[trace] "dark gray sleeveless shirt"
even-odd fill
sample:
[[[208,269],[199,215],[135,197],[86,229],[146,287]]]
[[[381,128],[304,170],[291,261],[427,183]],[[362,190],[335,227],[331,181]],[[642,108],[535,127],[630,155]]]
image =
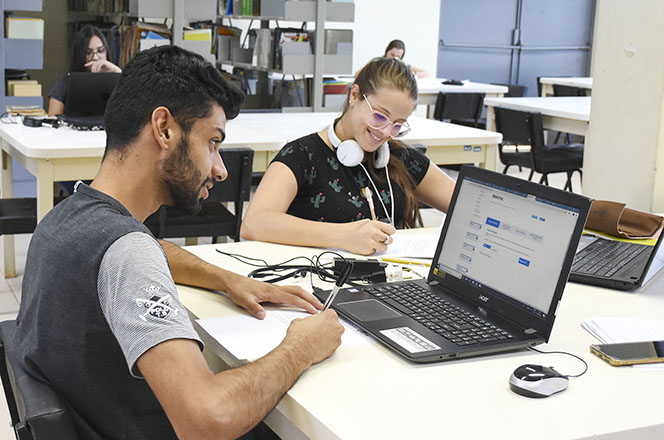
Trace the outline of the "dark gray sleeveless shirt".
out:
[[[154,439],[176,438],[173,429],[158,401],[136,367],[135,362],[148,349],[166,340],[177,338],[194,339],[201,344],[177,295],[164,252],[147,228],[114,199],[83,184],[79,184],[76,193],[52,209],[37,226],[29,247],[23,284],[16,339],[20,360],[32,375],[51,384],[70,405],[81,438]]]

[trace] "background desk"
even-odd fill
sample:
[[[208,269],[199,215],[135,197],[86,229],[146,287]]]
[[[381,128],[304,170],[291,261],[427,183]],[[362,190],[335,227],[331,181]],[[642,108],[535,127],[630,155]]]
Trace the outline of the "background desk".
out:
[[[587,91],[591,91],[593,81],[591,77],[540,77],[540,84],[542,85],[541,92],[541,96],[546,97],[554,94],[553,85],[561,85],[586,89]]]
[[[37,216],[39,221],[53,206],[53,183],[59,181],[93,179],[99,169],[106,142],[105,131],[78,131],[63,127],[56,130],[49,127],[33,128],[18,124],[1,124],[0,129],[2,144],[1,196],[8,199],[13,196],[13,178],[11,158],[15,159],[37,178]],[[255,150],[254,171],[265,171],[271,160],[285,143],[324,128],[330,124],[338,113],[280,113],[252,114],[244,113],[228,123],[227,137],[221,147],[248,147]],[[403,140],[408,143],[419,143],[428,147],[427,156],[436,164],[476,163],[489,169],[495,169],[496,145],[503,139],[501,134],[473,128],[444,123],[419,117],[411,117],[409,121],[413,129]],[[14,238],[10,235],[2,236],[5,278],[15,277]]]
[[[502,134],[413,116],[407,120],[413,130],[400,140],[410,144],[421,144],[428,147],[427,156],[435,163],[440,165],[449,164],[476,163],[488,169],[495,169],[496,146],[502,139]],[[241,113],[236,119],[229,122],[229,133],[238,125],[265,135],[270,135],[284,140],[277,149],[259,149],[255,147],[254,171],[264,171],[282,146],[286,143],[328,127],[339,114],[335,113]]]
[[[553,130],[585,136],[587,134],[590,116],[591,97],[537,97],[535,98],[485,98],[484,103],[487,107],[487,129],[495,132],[495,117],[493,108],[497,107],[530,112],[538,112],[542,114],[543,125],[545,129]]]
[[[419,105],[435,105],[437,98],[438,92],[449,93],[483,93],[487,97],[501,97],[508,92],[508,87],[484,83],[479,83],[467,81],[462,85],[441,84],[446,79],[440,78],[422,78],[417,80],[419,97],[418,102]]]
[[[436,104],[437,97],[439,92],[450,93],[483,93],[487,97],[501,97],[508,92],[508,87],[504,86],[485,83],[481,83],[465,81],[463,85],[457,85],[443,84],[444,78],[437,78],[427,77],[427,78],[417,78],[418,92],[418,105],[424,105],[431,106]],[[355,77],[345,76],[336,76],[337,80],[346,82],[350,86],[354,81]]]
[[[402,359],[378,343],[351,347],[341,347],[330,359],[307,370],[265,420],[284,439],[312,438],[317,439],[493,438],[516,439],[608,438],[613,439],[664,438],[664,413],[661,408],[661,397],[664,392],[663,372],[613,367],[588,352],[588,345],[598,342],[580,326],[581,320],[591,316],[616,316],[661,319],[664,306],[664,278],[660,274],[647,289],[632,294],[569,283],[563,296],[550,343],[539,347],[544,350],[567,350],[589,362],[589,371],[579,379],[572,379],[568,391],[545,399],[531,399],[515,394],[509,389],[508,378],[517,366],[527,363],[553,365],[562,373],[575,374],[582,370],[581,363],[563,355],[544,355],[526,351],[426,365],[416,365]],[[321,250],[251,242],[239,242],[186,248],[208,261],[239,273],[248,273],[251,268],[213,250],[217,247],[247,256],[264,258],[272,264],[294,256],[318,254]],[[224,296],[184,286],[178,286],[181,299],[191,313],[200,319],[244,313]],[[239,365],[237,360],[203,332],[202,336],[209,350],[233,366]],[[426,230],[409,230],[414,234]],[[307,289],[308,279],[301,286]]]

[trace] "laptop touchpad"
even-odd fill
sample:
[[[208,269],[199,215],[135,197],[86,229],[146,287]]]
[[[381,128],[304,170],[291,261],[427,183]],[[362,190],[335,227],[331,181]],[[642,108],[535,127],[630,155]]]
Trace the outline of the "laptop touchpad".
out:
[[[361,321],[372,321],[384,319],[401,317],[401,315],[375,299],[369,299],[367,300],[363,300],[336,304],[335,307]]]

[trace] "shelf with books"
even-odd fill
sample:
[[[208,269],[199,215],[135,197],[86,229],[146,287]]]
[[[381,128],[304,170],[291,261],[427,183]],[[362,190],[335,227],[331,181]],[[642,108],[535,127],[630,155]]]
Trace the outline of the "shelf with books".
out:
[[[311,22],[316,21],[316,1],[296,1],[292,0],[284,1],[275,0],[265,1],[260,2],[259,15],[246,15],[233,13],[232,15],[221,15],[220,18],[243,19],[249,19],[265,21],[268,20],[278,20],[304,22]],[[353,22],[354,18],[354,3],[342,2],[326,2],[325,22]]]
[[[248,20],[260,22],[260,29],[253,29],[250,22],[249,28],[252,35],[241,40],[239,35],[223,35],[219,37],[217,46],[218,64],[252,70],[259,72],[259,84],[265,81],[265,72],[289,75],[313,75],[309,96],[312,100],[305,105],[311,105],[314,111],[322,111],[323,75],[335,75],[352,74],[352,30],[344,29],[326,29],[327,22],[354,22],[355,3],[318,0],[297,1],[287,0],[263,0],[256,4],[257,0],[227,0],[227,14],[219,16],[223,19],[230,19],[229,34],[233,34],[233,20]],[[270,26],[272,20],[279,20],[304,23],[301,28],[285,28]],[[308,22],[315,23],[315,30],[306,30]],[[248,49],[239,47],[242,40],[242,47],[248,41]],[[269,103],[269,96],[263,96]],[[247,62],[250,56],[253,62]],[[233,11],[228,8],[232,4]],[[248,54],[243,52],[254,50]]]
[[[282,56],[282,69],[277,69],[261,67],[250,63],[245,63],[228,60],[218,60],[217,65],[225,65],[258,71],[288,75],[314,75],[314,54],[304,55],[291,54]],[[341,75],[350,73],[352,68],[352,57],[349,55],[332,55],[326,54],[324,57],[324,75]]]

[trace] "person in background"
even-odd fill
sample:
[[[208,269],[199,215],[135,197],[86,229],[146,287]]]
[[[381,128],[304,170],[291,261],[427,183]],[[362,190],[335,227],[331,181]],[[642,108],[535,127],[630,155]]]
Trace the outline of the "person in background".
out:
[[[108,60],[109,48],[106,38],[100,30],[93,26],[87,25],[79,30],[72,45],[70,65],[68,72],[113,72],[120,73],[122,69]],[[56,82],[49,93],[49,103],[48,112],[49,116],[56,116],[64,113],[64,105],[67,93],[67,86],[66,75],[62,75]]]
[[[285,145],[270,164],[251,201],[241,226],[241,236],[245,239],[296,245],[344,249],[357,254],[370,255],[377,251],[385,251],[396,228],[416,226],[419,200],[446,213],[456,183],[419,151],[397,140],[410,130],[407,119],[415,109],[418,95],[415,77],[405,63],[386,57],[373,59],[359,71],[351,88],[342,114],[331,126]],[[355,151],[355,162],[346,161],[338,151],[348,147]],[[388,219],[389,223],[380,221],[380,217]]]
[[[402,62],[405,55],[405,43],[401,40],[396,39],[391,41],[388,45],[385,50],[384,56],[390,58],[402,60]],[[429,76],[428,72],[424,70],[411,65],[409,65],[410,69],[417,78],[424,78]]]

